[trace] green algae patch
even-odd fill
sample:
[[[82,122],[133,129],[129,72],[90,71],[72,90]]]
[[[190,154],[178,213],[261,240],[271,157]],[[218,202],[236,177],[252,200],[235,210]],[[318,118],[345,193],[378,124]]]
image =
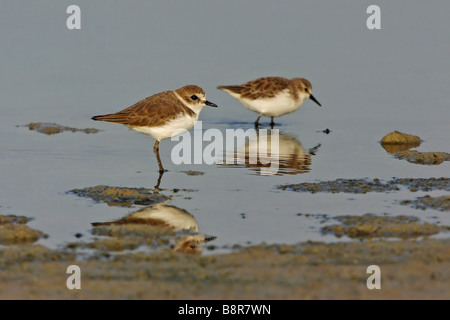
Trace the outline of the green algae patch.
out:
[[[154,189],[142,188],[112,187],[110,186],[101,185],[93,187],[89,187],[82,189],[74,189],[68,192],[83,197],[87,197],[99,202],[104,202],[110,206],[117,206],[130,207],[134,205],[150,205],[162,202],[171,199],[167,196],[159,193]]]
[[[83,132],[87,134],[89,134],[98,133],[100,130],[93,128],[89,128],[81,129],[65,126],[60,125],[56,123],[34,122],[30,123],[24,126],[29,128],[30,131],[34,131],[45,134],[50,135],[52,135],[60,133],[67,131],[72,132]]]
[[[403,205],[408,205],[417,209],[420,209],[425,210],[429,208],[441,211],[450,211],[450,196],[446,196],[432,197],[430,195],[426,195],[423,197],[419,197],[415,200],[404,200],[400,202]]]
[[[450,154],[443,152],[421,152],[414,150],[408,150],[404,151],[401,151],[394,153],[394,156],[399,159],[404,159],[411,163],[417,164],[428,165],[438,165],[446,161],[450,161]]]
[[[35,242],[41,238],[46,237],[46,235],[40,231],[32,229],[25,225],[29,220],[28,218],[20,216],[9,215],[7,216],[0,215],[0,245],[22,245],[31,243]]]
[[[277,186],[278,189],[299,192],[306,192],[315,193],[319,192],[340,193],[347,193],[364,194],[370,192],[388,192],[400,190],[400,186],[407,187],[411,192],[420,191],[445,190],[450,192],[450,186],[448,183],[448,178],[444,177],[440,178],[397,178],[384,182],[379,179],[338,179],[331,181],[310,182],[295,184],[288,184]]]
[[[419,218],[412,216],[378,216],[371,214],[367,214],[360,216],[339,216],[334,218],[343,224],[326,226],[321,229],[323,234],[333,234],[338,237],[347,236],[351,238],[365,239],[376,238],[399,238],[403,239],[414,238],[433,235],[448,229],[447,227],[442,227],[436,224],[432,224],[425,222],[420,224]]]

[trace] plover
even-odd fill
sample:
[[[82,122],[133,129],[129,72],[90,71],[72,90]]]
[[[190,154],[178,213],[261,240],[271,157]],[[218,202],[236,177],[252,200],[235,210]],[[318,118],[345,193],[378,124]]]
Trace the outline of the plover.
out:
[[[195,85],[188,85],[175,90],[162,92],[146,98],[123,110],[115,113],[95,116],[91,119],[108,122],[119,123],[127,126],[131,129],[152,136],[156,141],[153,150],[157,158],[160,173],[164,173],[164,168],[161,161],[159,153],[159,144],[161,140],[180,134],[192,128],[197,120],[202,109],[207,105],[213,107],[218,105],[206,100],[206,95],[203,89]]]
[[[275,117],[281,116],[292,112],[298,109],[302,105],[304,98],[309,98],[321,106],[317,99],[312,95],[311,91],[312,87],[310,82],[306,79],[300,78],[287,79],[282,77],[263,77],[240,85],[218,86],[217,88],[223,90],[241,102],[244,106],[253,111],[259,113],[258,119],[254,122],[257,127],[261,116],[267,116],[271,117],[271,124],[273,127]]]

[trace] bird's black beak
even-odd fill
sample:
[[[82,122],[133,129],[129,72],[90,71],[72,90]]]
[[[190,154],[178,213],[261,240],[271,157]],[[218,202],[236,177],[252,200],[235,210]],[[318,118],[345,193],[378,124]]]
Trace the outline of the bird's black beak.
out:
[[[219,107],[217,105],[209,101],[205,101],[205,104],[212,107]]]
[[[315,97],[314,97],[311,93],[309,98],[319,105],[320,107],[321,105]]]

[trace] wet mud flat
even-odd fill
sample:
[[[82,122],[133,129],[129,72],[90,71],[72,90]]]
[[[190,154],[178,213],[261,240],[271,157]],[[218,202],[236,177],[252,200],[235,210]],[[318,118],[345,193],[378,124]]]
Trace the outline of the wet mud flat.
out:
[[[330,181],[309,182],[296,184],[289,184],[277,186],[278,189],[299,192],[306,192],[315,193],[319,192],[340,193],[348,193],[363,194],[369,192],[389,192],[398,191],[402,188],[407,188],[410,192],[423,191],[428,191],[441,190],[450,191],[449,179],[445,177],[439,178],[394,178],[388,181],[384,181],[378,178],[372,179],[338,179]]]
[[[427,222],[421,222],[419,218],[414,216],[406,216],[402,215],[394,216],[379,216],[369,213],[359,216],[339,216],[333,218],[342,223],[325,226],[321,229],[322,233],[326,234],[330,233],[339,238],[345,235],[351,238],[358,239],[391,238],[408,239],[433,235],[450,230],[449,227]]]
[[[17,125],[17,127],[27,127],[31,131],[35,131],[43,134],[50,135],[58,134],[64,132],[80,132],[88,134],[94,134],[99,132],[100,130],[93,128],[83,128],[83,129],[66,126],[55,123],[43,122],[30,122],[29,124],[23,125]]]
[[[195,219],[188,211],[167,204],[171,196],[155,193],[150,189],[125,188],[98,186],[89,188],[72,190],[73,195],[88,197],[114,206],[121,201],[128,206],[139,208],[121,219],[92,223],[92,238],[83,237],[58,249],[50,249],[35,243],[43,234],[26,226],[27,217],[0,216],[0,239],[5,239],[0,246],[0,299],[382,299],[450,299],[450,238],[433,238],[433,235],[447,235],[450,227],[426,222],[412,216],[381,216],[368,213],[355,216],[323,217],[325,224],[321,232],[339,237],[348,237],[348,241],[335,243],[309,242],[294,244],[262,244],[251,246],[236,245],[224,252],[214,245],[214,236],[202,234],[198,229]],[[78,265],[81,271],[81,289],[68,290],[66,268],[71,265]],[[379,265],[381,272],[381,289],[368,289],[367,280],[371,274],[366,272],[370,265]],[[19,238],[2,236],[17,226],[24,227]],[[414,184],[414,189],[424,184],[433,189],[433,185],[441,185],[442,181],[429,180]]]
[[[425,239],[421,241],[410,240],[402,241],[372,241],[328,244],[322,243],[304,243],[296,245],[261,245],[236,249],[233,253],[206,256],[180,253],[172,250],[165,250],[153,253],[129,253],[113,256],[108,259],[97,256],[80,261],[68,250],[54,251],[38,245],[15,246],[1,247],[0,252],[0,299],[242,299],[450,299],[450,241]],[[66,286],[68,265],[79,265],[81,272],[81,290],[69,290]],[[367,267],[376,264],[381,269],[381,289],[368,290],[366,283],[368,278]]]

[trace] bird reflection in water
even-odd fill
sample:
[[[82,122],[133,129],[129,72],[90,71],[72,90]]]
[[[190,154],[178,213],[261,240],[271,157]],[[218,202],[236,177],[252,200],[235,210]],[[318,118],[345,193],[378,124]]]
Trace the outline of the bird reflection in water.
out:
[[[245,145],[239,146],[234,150],[234,153],[227,153],[224,157],[223,166],[246,167],[257,173],[262,175],[275,174],[279,175],[284,174],[299,174],[309,172],[311,163],[311,156],[316,154],[321,145],[319,144],[310,149],[303,148],[301,142],[292,135],[283,133],[276,130],[256,130],[254,134],[247,139]],[[278,138],[278,145],[276,145],[277,141]]]
[[[164,172],[162,171],[163,172],[159,172],[159,176],[157,180],[157,184],[154,187],[154,193],[159,193],[160,189],[160,186],[161,182]]]
[[[188,231],[189,234],[178,233],[170,240],[173,244],[173,250],[186,253],[201,253],[201,247],[205,245],[208,242],[216,239],[216,237],[198,234],[199,230],[198,224],[194,216],[185,210],[174,206],[161,204],[160,203],[155,205],[138,210],[119,220],[108,222],[96,222],[91,224],[94,226],[110,226],[135,225],[146,225],[165,228],[175,231]]]

